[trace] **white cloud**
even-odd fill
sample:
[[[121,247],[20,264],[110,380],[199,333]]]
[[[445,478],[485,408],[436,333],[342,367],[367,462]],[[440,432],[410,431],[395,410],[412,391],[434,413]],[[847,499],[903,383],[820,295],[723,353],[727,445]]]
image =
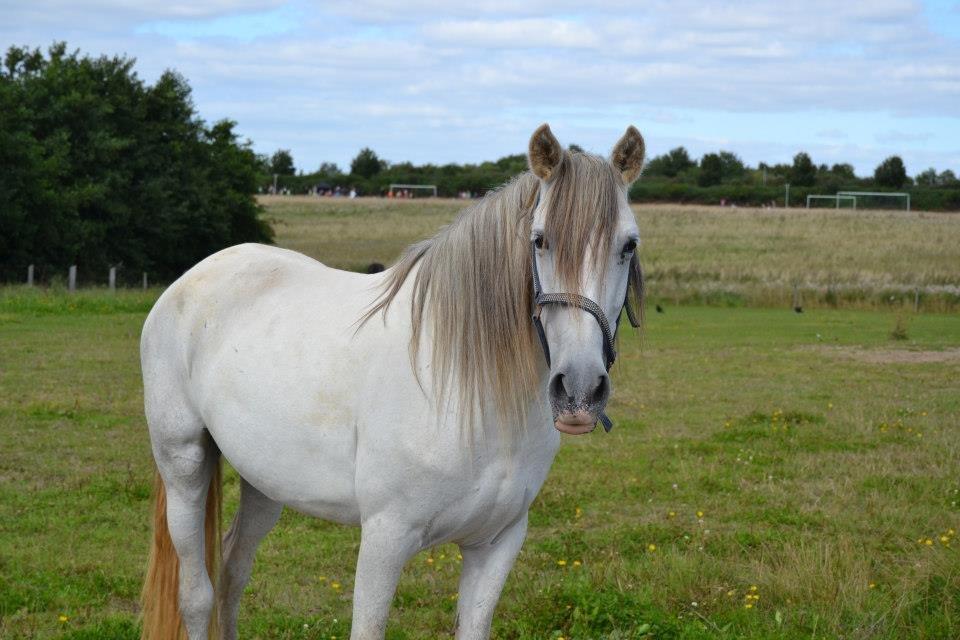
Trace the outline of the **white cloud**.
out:
[[[521,49],[536,48],[564,49],[577,48],[596,48],[600,43],[599,38],[590,28],[571,20],[539,19],[526,19],[502,20],[443,21],[425,25],[423,31],[428,39],[464,47],[488,47]]]
[[[291,147],[307,166],[328,158],[343,163],[365,143],[395,160],[479,160],[522,149],[531,129],[545,119],[568,129],[569,141],[604,151],[629,121],[645,126],[652,152],[677,145],[664,141],[683,139],[699,152],[721,143],[753,162],[780,154],[789,157],[820,132],[845,141],[838,153],[856,148],[861,157],[909,148],[920,158],[954,158],[943,146],[960,138],[960,42],[931,29],[919,2],[896,0],[841,4],[825,0],[745,1],[734,4],[668,0],[602,2],[585,11],[581,2],[482,0],[470,2],[360,0],[313,3],[302,0],[215,0],[210,2],[91,0],[38,0],[5,8],[7,20],[0,25],[0,40],[44,47],[57,38],[91,53],[125,53],[138,58],[137,70],[148,80],[169,65],[181,71],[194,87],[196,104],[206,118],[233,117],[260,148]],[[749,125],[759,113],[782,122],[773,138]],[[824,113],[836,113],[843,126],[828,122]],[[282,14],[282,30],[266,20]]]

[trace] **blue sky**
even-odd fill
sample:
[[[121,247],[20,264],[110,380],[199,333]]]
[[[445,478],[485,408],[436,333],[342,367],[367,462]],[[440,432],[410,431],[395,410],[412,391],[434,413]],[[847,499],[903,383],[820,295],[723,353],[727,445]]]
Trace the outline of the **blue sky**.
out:
[[[533,128],[546,120],[562,141],[605,154],[629,123],[643,131],[652,155],[682,144],[695,156],[721,149],[735,152],[748,162],[787,162],[802,149],[818,163],[851,162],[860,174],[869,174],[887,155],[900,154],[912,175],[930,166],[960,173],[960,0],[879,0],[842,4],[831,0],[710,2],[613,0],[592,5],[564,0],[475,0],[469,3],[435,0],[334,0],[322,3],[276,0],[31,0],[0,0],[0,45],[46,46],[58,39],[89,53],[122,53],[137,58],[139,75],[150,82],[166,68],[175,68],[189,79],[198,111],[206,119],[232,118],[261,153],[289,147],[299,168],[311,171],[327,160],[345,167],[360,148],[368,145],[390,161],[476,162],[522,151]]]

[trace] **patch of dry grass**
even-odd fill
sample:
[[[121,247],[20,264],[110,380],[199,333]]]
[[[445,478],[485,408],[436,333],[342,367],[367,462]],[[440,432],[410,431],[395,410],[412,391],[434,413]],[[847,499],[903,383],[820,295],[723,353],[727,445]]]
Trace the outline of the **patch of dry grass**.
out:
[[[779,209],[775,210],[668,205],[635,205],[642,236],[641,255],[653,299],[673,303],[707,303],[736,305],[789,306],[796,286],[803,306],[912,307],[916,290],[920,291],[921,308],[930,311],[960,307],[960,214],[892,211]],[[408,244],[429,236],[449,221],[465,203],[455,200],[320,199],[307,197],[262,197],[277,232],[277,244],[308,254],[332,266],[360,271],[372,262],[391,264]]]

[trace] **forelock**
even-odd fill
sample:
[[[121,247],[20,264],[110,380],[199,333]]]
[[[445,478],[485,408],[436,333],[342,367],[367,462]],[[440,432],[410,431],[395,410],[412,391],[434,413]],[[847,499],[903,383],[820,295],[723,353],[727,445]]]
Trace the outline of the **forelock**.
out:
[[[561,285],[567,292],[580,292],[583,261],[588,248],[592,249],[593,267],[600,271],[599,276],[603,278],[606,265],[606,250],[617,228],[622,180],[612,165],[603,157],[579,152],[566,152],[554,178],[549,183],[543,205],[545,209],[544,234],[547,242],[554,254],[554,266]]]

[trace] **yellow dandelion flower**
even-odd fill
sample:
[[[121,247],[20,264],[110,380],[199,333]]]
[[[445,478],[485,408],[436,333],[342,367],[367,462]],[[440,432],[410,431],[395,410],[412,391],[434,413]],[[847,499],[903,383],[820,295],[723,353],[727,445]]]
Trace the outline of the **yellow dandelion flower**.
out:
[[[457,600],[459,594],[457,593],[455,593],[450,596],[450,600]]]
[[[576,567],[580,567],[582,563],[578,560],[576,560],[573,562],[573,566]]]
[[[341,586],[340,582],[334,581],[330,583],[330,587],[335,590],[340,590]]]
[[[676,515],[677,514],[673,511],[669,511],[668,513],[668,517],[670,518],[674,518]]]
[[[745,610],[746,609],[752,609],[754,605],[752,604],[754,603],[748,603],[744,605]]]
[[[924,540],[924,544],[927,546],[932,546],[933,544],[933,540],[929,538],[928,538]]]
[[[940,542],[945,544],[949,542],[950,538],[946,535],[941,535],[939,539],[941,541]]]
[[[752,585],[748,588],[751,592],[755,592],[758,591],[758,587],[756,585]]]
[[[871,582],[868,584],[868,588],[870,589],[874,589],[876,586],[877,585],[873,582]]]
[[[69,619],[67,615],[61,614],[58,617],[59,622],[64,623],[68,621]]]
[[[323,582],[327,581],[327,578],[328,577],[320,575],[318,579],[319,581]]]
[[[580,518],[582,515],[582,510],[580,507],[576,507],[575,510],[575,518]]]
[[[731,596],[731,597],[735,595],[735,591],[734,590],[730,590],[727,592],[727,596]]]
[[[704,514],[704,512],[700,510],[699,509],[696,513],[697,518],[703,518]]]
[[[458,553],[457,556],[456,555],[458,561],[462,561],[463,557],[462,558],[462,554]]]
[[[833,407],[833,403],[831,402],[829,403],[828,404],[828,409],[832,409]]]
[[[563,559],[559,559],[561,560],[557,560],[557,565],[562,567],[563,565],[564,567],[567,563],[567,561]]]
[[[432,557],[428,557],[426,560],[427,565],[428,564],[432,564],[434,563],[434,559]]]
[[[651,543],[649,544],[648,544],[647,548],[649,552],[653,552],[656,551],[657,548],[655,544]]]
[[[439,559],[442,560],[446,558],[445,554],[442,553],[439,555]]]

